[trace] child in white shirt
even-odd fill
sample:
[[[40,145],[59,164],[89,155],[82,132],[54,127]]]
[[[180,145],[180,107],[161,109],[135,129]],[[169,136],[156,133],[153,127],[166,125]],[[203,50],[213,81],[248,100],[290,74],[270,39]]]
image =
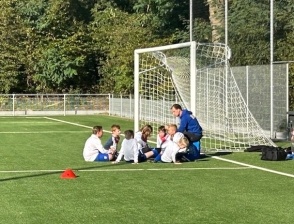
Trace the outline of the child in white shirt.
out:
[[[167,163],[173,162],[175,164],[181,164],[181,163],[176,161],[176,154],[181,151],[185,151],[187,146],[189,145],[189,142],[187,138],[185,137],[181,137],[178,141],[177,143],[173,141],[168,141],[168,142],[164,151],[163,150],[163,154],[161,156],[161,161]]]
[[[119,154],[115,162],[112,163],[117,163],[121,161],[122,157],[124,157],[124,160],[127,162],[132,162],[135,164],[139,163],[138,162],[138,155],[139,155],[137,142],[134,138],[134,132],[131,130],[127,130],[123,133],[125,134],[125,138],[122,142],[120,152],[119,150]]]
[[[138,150],[141,151],[142,154],[146,152],[150,151],[149,147],[147,142],[149,137],[151,136],[153,130],[152,126],[148,125],[144,125],[140,130],[141,131],[136,132],[134,138],[135,138],[137,142]]]
[[[94,126],[92,130],[92,135],[89,137],[85,143],[83,151],[83,156],[85,161],[91,161],[89,162],[98,161],[109,161],[113,160],[114,156],[113,153],[115,153],[111,150],[106,150],[103,146],[100,139],[103,135],[103,130],[102,126]]]
[[[166,126],[161,126],[158,128],[157,141],[156,147],[158,148],[161,148],[162,144],[166,141],[168,137],[167,130],[165,127]]]
[[[184,134],[180,132],[177,132],[177,128],[176,124],[169,124],[167,128],[167,132],[168,132],[166,140],[161,144],[161,149],[162,149],[159,155],[155,157],[154,162],[160,162],[161,160],[161,156],[163,153],[168,144],[172,144],[170,142],[178,143],[179,140],[183,137],[184,137]],[[183,149],[181,149],[180,152],[183,152]]]

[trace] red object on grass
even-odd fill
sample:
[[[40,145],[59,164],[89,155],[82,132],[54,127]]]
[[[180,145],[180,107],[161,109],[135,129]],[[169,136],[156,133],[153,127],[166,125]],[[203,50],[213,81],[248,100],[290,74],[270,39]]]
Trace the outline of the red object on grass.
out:
[[[74,172],[70,169],[66,169],[61,175],[60,178],[66,179],[70,179],[75,178],[77,177]]]

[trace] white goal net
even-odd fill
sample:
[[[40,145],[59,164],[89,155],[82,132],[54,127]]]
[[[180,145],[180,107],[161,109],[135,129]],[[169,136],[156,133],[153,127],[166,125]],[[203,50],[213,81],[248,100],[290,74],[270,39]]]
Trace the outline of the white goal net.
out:
[[[228,62],[229,50],[224,44],[206,44],[191,42],[187,43],[135,50],[135,128],[136,132],[143,124],[149,124],[153,126],[155,137],[158,126],[178,122],[172,115],[170,108],[174,103],[178,103],[184,108],[191,110],[198,120],[204,130],[201,142],[202,150],[207,151],[224,150],[234,151],[242,150],[253,145],[276,145],[265,134],[250,112],[244,101],[236,83]]]

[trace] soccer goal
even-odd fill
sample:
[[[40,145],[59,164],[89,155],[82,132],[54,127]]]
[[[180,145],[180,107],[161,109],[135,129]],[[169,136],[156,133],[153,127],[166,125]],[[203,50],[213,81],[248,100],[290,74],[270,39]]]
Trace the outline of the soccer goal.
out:
[[[149,124],[153,126],[155,134],[160,125],[178,123],[176,119],[172,116],[170,108],[174,103],[178,103],[184,108],[190,109],[199,121],[204,131],[204,136],[201,141],[201,146],[203,151],[216,150],[237,151],[242,150],[253,145],[275,145],[271,139],[267,138],[263,131],[250,112],[239,90],[229,66],[230,49],[223,44],[214,44],[204,43],[189,42],[179,44],[157,47],[141,49],[136,49],[134,53],[134,77],[135,81],[134,100],[134,119],[136,132],[143,124]]]

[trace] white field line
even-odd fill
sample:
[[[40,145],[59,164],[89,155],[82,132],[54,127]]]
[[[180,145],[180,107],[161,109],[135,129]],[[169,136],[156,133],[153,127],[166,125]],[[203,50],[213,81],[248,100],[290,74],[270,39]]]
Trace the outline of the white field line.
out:
[[[86,170],[80,169],[77,170],[73,169],[73,171],[84,172],[115,172],[134,171],[172,171],[177,170],[175,171],[188,170],[229,170],[248,169],[252,169],[249,167],[220,167],[216,168],[149,168],[143,169],[145,168],[133,169],[98,169]],[[10,171],[6,170],[8,171],[0,171],[0,173],[39,173],[43,172],[47,173],[54,172],[62,172],[66,170],[15,170]]]
[[[0,173],[39,173],[43,172],[47,173],[48,171],[48,173],[53,172],[62,172],[65,170],[6,170],[8,171],[2,170],[4,171],[0,171]]]
[[[79,124],[65,121],[57,119],[46,117],[43,118],[53,120],[55,121],[69,124],[81,127],[89,128],[93,128],[92,127]],[[103,130],[103,131],[107,133],[111,133],[111,131]],[[156,144],[156,142],[154,141],[149,141],[148,139],[148,142]],[[124,136],[124,134],[119,134],[122,136]]]
[[[43,119],[43,117],[36,117],[30,116],[32,117],[24,117],[28,119],[34,118],[32,119]]]
[[[31,117],[23,116],[19,116],[19,118],[23,118],[30,119],[30,118],[37,119],[43,119],[43,117],[37,117],[29,116]],[[15,117],[11,115],[12,116],[8,116],[0,117],[0,119],[8,119],[15,118]]]
[[[290,177],[294,178],[294,175],[292,174],[282,172],[269,169],[261,167],[248,164],[239,162],[232,160],[227,159],[219,157],[220,156],[214,156],[210,157],[212,158],[224,161],[235,164],[247,167],[256,169],[276,174]]]
[[[293,179],[294,175],[286,173],[273,170],[272,170],[265,168],[251,165],[235,161],[227,159],[222,158],[217,156],[212,156],[212,158],[228,162],[236,164],[243,166],[260,170],[267,172],[273,173],[285,176],[292,177]],[[78,124],[70,122],[68,122],[52,118],[46,117],[44,117],[44,118],[57,121],[74,125],[88,128],[92,128],[91,127]]]
[[[209,168],[203,168],[197,167],[199,168],[158,168],[136,169],[113,169],[89,170],[79,170],[77,171],[84,172],[99,172],[124,171],[172,171],[176,170],[177,171],[184,170],[188,171],[186,170],[231,170],[246,169],[250,169],[250,167],[227,167]]]
[[[46,117],[43,118],[47,119],[63,123],[70,124],[76,126],[87,128],[89,129],[90,127],[90,129],[93,127],[88,126],[75,123],[65,121],[57,119]],[[103,130],[104,132],[111,133],[110,131]]]
[[[31,132],[33,131],[28,132],[22,131],[24,132],[0,132],[0,134],[35,134],[50,133],[84,133],[89,131],[35,131]]]
[[[35,120],[35,122],[31,121],[3,121],[5,122],[1,121],[1,124],[5,123],[12,124],[39,124],[56,123],[53,121],[42,121],[44,122],[40,121],[36,122]]]

